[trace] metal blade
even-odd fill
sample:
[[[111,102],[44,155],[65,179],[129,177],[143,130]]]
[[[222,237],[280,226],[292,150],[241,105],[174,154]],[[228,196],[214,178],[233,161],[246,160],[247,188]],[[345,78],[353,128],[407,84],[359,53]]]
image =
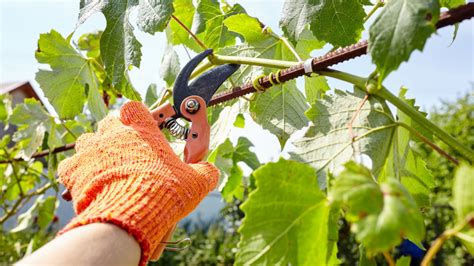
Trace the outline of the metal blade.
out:
[[[182,117],[180,110],[180,106],[183,100],[189,96],[194,95],[199,96],[205,100],[206,104],[208,103],[216,91],[228,77],[229,77],[238,69],[240,65],[233,64],[229,64],[216,67],[206,72],[197,78],[189,85],[188,84],[189,78],[196,67],[202,61],[213,52],[209,49],[199,54],[187,63],[181,71],[176,79],[173,91],[174,108],[178,117]]]
[[[200,76],[189,85],[189,90],[193,95],[197,95],[201,97],[205,100],[206,104],[208,104],[212,97],[220,86],[234,73],[235,73],[241,65],[233,64],[228,64],[224,65],[218,66],[206,72]]]

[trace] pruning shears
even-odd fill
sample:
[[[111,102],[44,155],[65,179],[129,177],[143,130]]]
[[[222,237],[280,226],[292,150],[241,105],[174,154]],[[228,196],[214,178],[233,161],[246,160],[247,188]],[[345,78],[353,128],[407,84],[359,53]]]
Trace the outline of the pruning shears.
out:
[[[208,56],[212,54],[212,49],[209,49],[199,54],[188,62],[180,72],[175,81],[173,91],[173,104],[165,103],[151,111],[152,115],[157,122],[160,129],[167,128],[171,134],[177,138],[184,139],[186,143],[184,150],[184,161],[187,163],[195,163],[201,161],[206,155],[209,149],[210,137],[210,126],[207,119],[207,105],[217,90],[233,73],[237,71],[240,65],[236,64],[227,64],[218,66],[204,73],[188,85],[189,78],[196,67]],[[178,123],[177,118],[182,118],[192,123],[190,129]],[[62,194],[63,199],[70,201],[72,198],[69,191],[65,190]]]
[[[212,54],[212,49],[208,49],[195,57],[186,64],[176,78],[173,90],[173,105],[169,103],[164,104],[151,111],[152,115],[157,121],[160,128],[167,128],[172,135],[178,138],[184,139],[186,143],[184,150],[184,161],[187,163],[195,163],[201,161],[208,152],[210,140],[210,127],[207,120],[207,106],[212,97],[220,86],[241,66],[237,64],[227,64],[218,66],[204,73],[188,85],[188,81],[192,73],[199,63],[203,61],[208,56]],[[192,123],[190,129],[176,122],[178,118],[183,118]]]

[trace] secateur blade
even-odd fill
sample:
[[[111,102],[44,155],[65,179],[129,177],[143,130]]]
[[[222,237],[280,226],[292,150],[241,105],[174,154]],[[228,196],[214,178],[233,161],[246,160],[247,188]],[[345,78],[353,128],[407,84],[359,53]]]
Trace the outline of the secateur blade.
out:
[[[212,54],[212,49],[209,49],[199,54],[187,63],[181,71],[175,81],[173,92],[174,107],[178,117],[183,117],[183,116],[179,107],[185,98],[194,95],[199,96],[204,100],[207,105],[216,91],[241,65],[235,64],[227,64],[218,66],[206,72],[197,78],[189,85],[187,84],[192,73],[199,63],[203,61],[208,55]]]

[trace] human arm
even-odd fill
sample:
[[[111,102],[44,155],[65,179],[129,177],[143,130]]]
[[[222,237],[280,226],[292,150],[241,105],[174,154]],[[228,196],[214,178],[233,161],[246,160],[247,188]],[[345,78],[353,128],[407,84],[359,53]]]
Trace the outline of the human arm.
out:
[[[39,249],[29,256],[16,263],[16,265],[114,265],[138,265],[140,258],[140,247],[138,242],[124,230],[112,224],[100,223],[94,223],[78,227],[54,239]]]
[[[76,154],[60,163],[58,170],[59,179],[71,193],[77,215],[59,234],[66,235],[83,226],[96,223],[108,223],[116,225],[132,236],[140,245],[140,264],[144,266],[149,259],[158,259],[163,249],[162,242],[168,238],[176,223],[192,211],[205,196],[216,186],[219,170],[207,163],[185,164],[174,153],[148,110],[143,104],[136,102],[129,102],[121,108],[120,119],[110,115],[100,122],[96,133],[83,135],[76,141]],[[75,251],[83,254],[79,245]]]

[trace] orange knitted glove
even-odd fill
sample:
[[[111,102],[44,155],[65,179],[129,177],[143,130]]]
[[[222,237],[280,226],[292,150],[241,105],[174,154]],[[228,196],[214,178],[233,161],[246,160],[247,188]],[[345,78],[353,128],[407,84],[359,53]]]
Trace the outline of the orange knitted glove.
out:
[[[141,256],[140,265],[145,265],[149,259],[157,259],[163,250],[160,243],[179,220],[189,214],[208,193],[216,187],[219,171],[209,163],[185,164],[172,150],[147,108],[140,102],[129,102],[122,107],[119,119],[109,115],[100,122],[96,133],[83,135],[76,141],[76,154],[60,163],[58,170],[60,180],[71,193],[77,215],[59,234],[62,234],[76,227],[87,224],[101,222],[112,223],[124,229],[138,241],[141,247]]]

